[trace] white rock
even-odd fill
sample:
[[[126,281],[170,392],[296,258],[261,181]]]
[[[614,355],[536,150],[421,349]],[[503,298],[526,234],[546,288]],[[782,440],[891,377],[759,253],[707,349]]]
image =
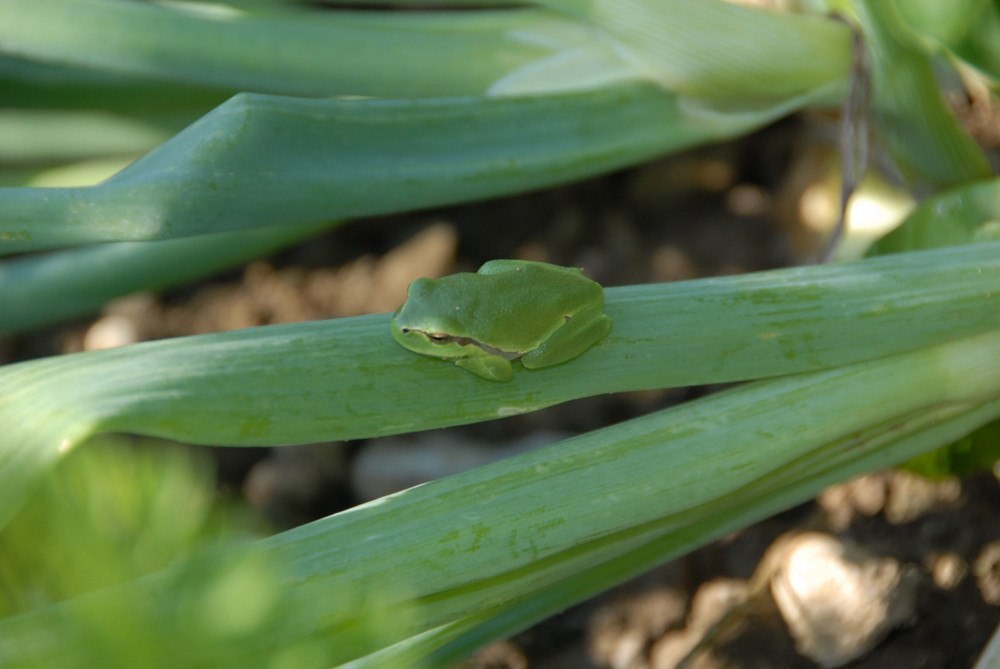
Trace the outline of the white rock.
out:
[[[137,326],[131,318],[122,315],[112,314],[101,318],[91,325],[84,336],[83,349],[87,351],[99,350],[119,347],[136,343],[140,339]]]
[[[915,567],[902,565],[896,559],[873,556],[859,548],[844,543],[831,536],[817,533],[805,533],[790,540],[771,575],[771,591],[800,653],[824,667],[838,667],[870,651],[894,628],[913,621],[918,577]]]

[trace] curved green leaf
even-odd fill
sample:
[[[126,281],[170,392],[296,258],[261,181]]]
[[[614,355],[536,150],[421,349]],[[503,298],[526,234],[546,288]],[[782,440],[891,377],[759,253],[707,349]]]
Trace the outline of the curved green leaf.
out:
[[[826,87],[825,104],[838,104],[845,91],[850,68],[851,36],[846,26],[825,16],[768,11],[715,0],[584,0],[576,3],[594,23],[617,37],[637,70],[670,90],[704,100],[731,110],[774,105],[775,100],[800,97]]]
[[[232,267],[299,241],[339,223],[324,222],[317,224],[297,224],[280,227],[221,233],[156,242],[127,242],[56,251],[46,254],[12,259],[0,264],[0,335],[17,332],[55,323],[61,320],[93,313],[109,300],[135,291],[161,289]]]
[[[578,360],[543,371],[518,370],[512,383],[489,383],[445,361],[412,354],[396,344],[389,333],[387,314],[261,328],[147,343],[123,348],[33,361],[0,368],[0,434],[7,435],[0,451],[0,514],[9,514],[32,484],[60,454],[97,430],[112,430],[166,437],[188,442],[227,445],[292,444],[400,433],[515,415],[579,397],[618,391],[734,381],[813,370],[875,358],[997,328],[1000,315],[993,302],[1000,293],[1000,243],[888,256],[842,265],[795,269],[735,277],[607,290],[607,312],[615,322],[612,332]],[[449,387],[448,395],[462,401],[439,402],[440,392],[413,392],[414,388]]]
[[[922,249],[938,248],[1000,239],[1000,180],[993,179],[953,189],[925,201],[897,228],[878,241],[872,248],[872,254],[883,254]]]
[[[134,583],[0,622],[0,661],[13,666],[65,666],[67,660],[103,666],[238,667],[309,645],[313,653],[296,667],[325,667],[361,658],[407,639],[424,639],[421,655],[464,632],[483,640],[498,630],[480,632],[481,616],[527,605],[523,619],[579,598],[593,580],[603,584],[716,536],[755,516],[802,500],[832,478],[864,467],[895,462],[1000,414],[1000,335],[997,331],[871,362],[751,384],[399,493],[254,544],[190,562]],[[264,597],[236,628],[212,612],[246,608],[250,580]],[[408,667],[414,659],[411,647],[401,656],[383,655],[355,666]],[[378,632],[371,630],[372,616],[379,616]],[[217,582],[234,583],[220,593]]]
[[[650,88],[631,88],[558,97],[491,100],[473,98],[418,101],[388,100],[324,101],[245,94],[236,97],[101,185],[86,188],[34,189],[0,189],[0,251],[12,252],[94,242],[147,240],[390,212],[490,196],[566,181],[655,155],[672,144],[696,141],[689,127],[678,128],[679,114],[674,99]]]
[[[84,188],[0,188],[0,254],[107,241],[138,241],[386,213],[495,196],[582,178],[755,126],[786,111],[778,108],[734,118],[707,117],[685,110],[677,98],[651,86],[626,85],[582,93],[524,98],[454,98],[435,100],[312,100],[245,94],[237,96],[101,185]]]
[[[404,13],[344,11],[334,12],[290,6],[233,7],[222,4],[138,2],[126,0],[6,0],[0,19],[0,51],[8,56],[144,78],[187,83],[204,87],[303,96],[366,95],[389,96],[432,96],[481,93],[513,67],[528,64],[565,46],[558,37],[568,37],[582,45],[583,31],[545,10]]]
[[[944,187],[993,176],[993,171],[986,156],[973,139],[967,134],[943,97],[931,61],[930,55],[901,16],[894,0],[862,0],[849,4],[850,10],[857,18],[871,53],[873,113],[879,141],[886,146],[904,177],[918,186]]]

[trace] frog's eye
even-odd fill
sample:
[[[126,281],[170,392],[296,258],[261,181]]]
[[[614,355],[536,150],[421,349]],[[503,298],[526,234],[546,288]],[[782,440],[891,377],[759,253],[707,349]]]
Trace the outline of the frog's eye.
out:
[[[450,335],[441,333],[427,333],[427,338],[433,343],[439,344],[443,344],[449,342],[452,338]]]

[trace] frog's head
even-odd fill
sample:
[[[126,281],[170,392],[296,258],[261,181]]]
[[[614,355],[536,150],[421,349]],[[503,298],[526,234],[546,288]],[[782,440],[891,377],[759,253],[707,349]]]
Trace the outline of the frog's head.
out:
[[[476,351],[475,347],[469,339],[431,331],[427,332],[393,323],[392,334],[396,341],[405,348],[416,353],[443,358],[455,358],[467,356]]]
[[[392,336],[400,345],[409,350],[421,354],[445,358],[456,358],[476,354],[476,344],[467,337],[455,334],[457,325],[449,316],[447,310],[442,310],[434,296],[437,280],[421,278],[411,283],[408,292],[408,299],[393,315],[391,323]]]

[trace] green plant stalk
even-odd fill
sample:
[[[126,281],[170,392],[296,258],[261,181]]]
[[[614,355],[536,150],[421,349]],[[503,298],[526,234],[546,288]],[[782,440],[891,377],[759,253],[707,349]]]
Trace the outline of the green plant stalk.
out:
[[[353,95],[395,97],[483,94],[502,80],[534,81],[539,91],[578,90],[625,79],[647,78],[669,88],[682,83],[678,92],[706,93],[726,99],[796,97],[833,79],[843,80],[849,63],[849,31],[824,17],[754,10],[714,0],[659,0],[655,3],[621,0],[585,2],[549,1],[516,8],[496,2],[475,2],[480,12],[445,10],[412,12],[359,11],[356,2],[348,11],[319,11],[277,6],[202,6],[200,12],[188,7],[109,0],[9,0],[0,21],[0,48],[10,56],[224,89],[308,96]],[[118,39],[106,40],[107,25],[119,26]],[[729,37],[706,52],[704,46],[722,34]]]
[[[11,108],[34,110],[81,110],[85,113],[96,110],[139,117],[140,122],[153,122],[166,125],[176,130],[192,122],[239,91],[232,89],[221,90],[199,87],[186,82],[182,83],[155,81],[139,76],[133,77],[101,71],[88,70],[10,57],[0,54],[0,84],[4,93],[4,105]]]
[[[269,327],[146,343],[125,348],[30,361],[0,369],[0,521],[5,521],[35,481],[65,451],[96,431],[121,431],[214,445],[274,445],[369,437],[482,421],[537,410],[563,401],[607,392],[737,381],[822,369],[912,350],[1000,327],[995,295],[1000,295],[1000,244],[985,244],[881,257],[858,262],[678,283],[607,289],[606,310],[615,322],[611,334],[578,359],[540,373],[517,369],[512,383],[487,383],[445,361],[412,354],[393,342],[387,314]],[[439,402],[439,393],[412,392],[427,387],[446,388],[460,402]]]
[[[934,44],[935,49],[947,49],[953,51],[968,41],[970,34],[975,32],[976,26],[985,23],[989,25],[991,16],[996,16],[996,8],[990,0],[957,0],[944,4],[938,3],[933,0],[905,0],[896,4],[899,14],[922,40]]]
[[[0,151],[5,163],[34,163],[73,160],[124,155],[134,157],[151,149],[169,138],[172,133],[158,124],[105,113],[88,111],[24,110],[0,109]]]
[[[332,221],[212,234],[154,242],[125,242],[54,251],[46,254],[12,259],[0,264],[0,335],[18,332],[55,323],[61,320],[94,313],[110,299],[136,291],[162,289],[233,267],[297,242],[340,223]]]
[[[946,187],[992,176],[993,172],[988,159],[975,141],[965,131],[942,95],[929,54],[903,19],[894,0],[860,0],[848,4],[846,10],[858,21],[869,48],[872,74],[872,111],[878,138],[888,149],[905,179],[915,186]]]
[[[851,36],[846,26],[825,16],[768,11],[726,2],[677,0],[556,0],[553,5],[564,5],[575,10],[619,40],[620,46],[638,71],[672,91],[728,109],[772,106],[775,100],[800,97],[826,82],[829,86],[827,103],[837,104],[844,94],[850,68]]]
[[[85,188],[38,189],[26,188],[0,189],[0,251],[14,252],[104,241],[139,241],[383,213],[491,196],[570,180],[647,158],[676,144],[693,141],[690,127],[683,127],[674,99],[651,87],[637,86],[551,98],[333,101],[239,95],[101,185]]]
[[[878,241],[873,247],[872,253],[884,254],[928,248],[937,248],[1000,239],[1000,180],[992,179],[951,189],[925,201],[897,228]]]
[[[177,582],[190,582],[194,573],[218,573],[252,559],[273,568],[285,597],[276,611],[287,623],[205,649],[196,645],[173,656],[142,658],[150,666],[194,666],[211,655],[214,667],[239,666],[271,649],[326,634],[325,666],[359,658],[409,637],[521,599],[540,606],[534,595],[583,571],[645,549],[637,562],[665,557],[702,542],[757,513],[764,514],[809,496],[832,475],[910,457],[920,431],[938,430],[937,439],[964,419],[963,430],[994,418],[1000,410],[1000,334],[1000,330],[870,362],[754,383],[394,495],[242,548],[233,549],[196,566],[180,566],[152,578],[0,623],[0,660],[16,666],[46,666],[46,662],[79,656],[110,663],[103,644],[87,644],[87,634],[62,634],[67,623],[104,610],[126,615],[137,606],[149,635],[177,638],[179,620],[198,617],[199,600],[172,598]],[[378,636],[360,634],[374,607],[398,615]],[[898,442],[909,446],[905,453],[891,449]]]
[[[0,254],[106,241],[141,241],[396,212],[485,198],[571,181],[639,162],[665,152],[702,143],[755,127],[790,111],[780,106],[754,113],[708,116],[686,109],[678,98],[649,85],[632,84],[573,94],[511,98],[453,98],[429,100],[311,100],[247,94],[238,95],[167,142],[98,186],[83,188],[0,188]]]
[[[335,12],[274,7],[248,11],[218,5],[201,12],[165,4],[124,2],[120,0],[8,0],[0,17],[0,49],[10,56],[132,76],[195,84],[203,87],[308,96],[364,95],[375,96],[433,96],[481,93],[511,69],[549,55],[562,46],[560,36],[580,45],[584,31],[549,11],[534,9],[515,11],[398,13],[378,12]],[[117,39],[107,39],[108,26],[115,26]]]
[[[975,67],[981,72],[987,73],[994,83],[1000,78],[1000,33],[1000,13],[994,3],[982,2],[984,8],[971,23],[971,31],[965,35],[964,42],[957,46],[956,51],[958,56]]]
[[[769,489],[763,485],[754,485],[748,497],[735,499],[680,532],[658,537],[630,552],[572,575],[565,580],[503,606],[479,612],[344,665],[345,669],[404,666],[445,667],[464,658],[478,648],[492,641],[508,637],[583,600],[667,561],[815,496],[823,488],[856,475],[899,463],[958,439],[1000,415],[1000,403],[993,401],[961,413],[950,407],[924,415],[904,426],[895,422],[885,433],[873,429],[865,435],[873,440],[862,450],[856,450],[853,457],[834,463],[810,461],[811,469],[802,470],[800,480],[783,477],[780,487]],[[863,443],[860,438],[854,438],[853,446]],[[848,449],[853,444],[837,444]]]

